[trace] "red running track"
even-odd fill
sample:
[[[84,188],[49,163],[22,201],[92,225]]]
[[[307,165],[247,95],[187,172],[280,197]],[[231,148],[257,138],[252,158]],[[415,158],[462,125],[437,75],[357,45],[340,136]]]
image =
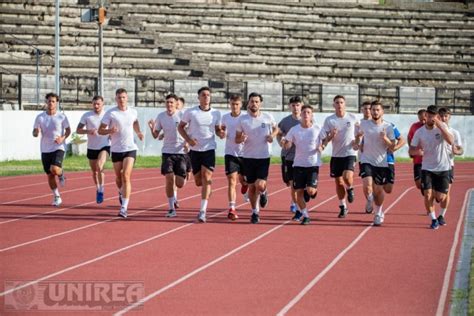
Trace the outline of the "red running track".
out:
[[[138,282],[144,286],[143,301],[134,314],[188,315],[192,314],[223,315],[315,315],[366,315],[447,314],[459,243],[457,242],[462,226],[466,195],[473,186],[474,164],[458,163],[456,167],[456,179],[452,189],[452,201],[446,217],[448,224],[436,231],[429,229],[430,220],[425,214],[421,195],[413,186],[411,164],[397,164],[395,191],[385,198],[386,219],[382,227],[372,227],[372,215],[365,214],[360,178],[356,178],[356,201],[349,205],[349,215],[344,219],[337,218],[338,208],[333,181],[328,176],[327,166],[321,167],[318,198],[310,202],[312,222],[308,227],[290,221],[289,190],[281,183],[279,166],[272,166],[269,181],[270,204],[261,211],[261,224],[249,224],[250,207],[238,197],[240,219],[234,223],[227,219],[226,181],[222,168],[216,169],[206,224],[198,224],[195,220],[199,206],[199,190],[190,182],[179,192],[180,206],[176,219],[165,218],[167,203],[164,193],[164,179],[157,169],[135,170],[129,212],[131,216],[126,220],[117,219],[118,202],[111,172],[107,172],[106,201],[100,205],[94,204],[95,193],[89,173],[69,173],[66,187],[61,190],[64,204],[59,208],[50,207],[51,197],[44,175],[0,178],[0,314],[19,314],[4,305],[14,299],[16,309],[29,305],[18,305],[31,288],[43,282],[101,281]],[[91,314],[84,306],[76,306],[74,314]],[[106,314],[130,312],[123,306]],[[53,306],[64,315],[68,308],[64,306]],[[34,315],[52,313],[35,311]]]

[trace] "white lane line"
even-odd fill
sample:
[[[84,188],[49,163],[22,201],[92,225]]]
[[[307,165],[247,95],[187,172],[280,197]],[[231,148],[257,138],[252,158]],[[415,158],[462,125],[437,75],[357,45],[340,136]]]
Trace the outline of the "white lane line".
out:
[[[312,280],[276,315],[280,316],[284,315],[306,295],[326,274],[343,258],[345,254],[351,250],[363,237],[373,226],[373,224],[364,229],[347,247],[336,256],[330,264],[329,264]],[[384,214],[388,213],[390,209],[400,201],[408,192],[415,187],[410,187],[403,192],[385,211]]]
[[[468,199],[469,195],[474,191],[474,188],[470,188],[466,193],[460,215],[458,220],[453,242],[450,252],[449,258],[444,277],[444,280],[440,296],[436,313],[437,316],[442,316],[444,312],[446,302],[448,293],[451,274],[454,264],[454,259],[458,243],[463,220],[465,219],[464,213],[466,212]]]
[[[253,239],[249,241],[219,257],[196,269],[187,274],[173,282],[165,286],[134,303],[114,314],[118,316],[122,315],[131,310],[137,307],[142,305],[151,299],[172,288],[176,286],[197,274],[206,269],[216,264],[230,256],[249,246],[268,235],[284,226],[293,220],[287,220],[281,224],[259,235]],[[310,211],[321,205],[326,203],[333,199],[335,199],[337,195],[333,195],[333,196],[319,203],[311,208]],[[271,194],[274,194],[284,189],[278,191]]]
[[[144,244],[167,235],[192,225],[198,221],[193,221],[193,222],[180,226],[160,234],[153,236],[149,238],[135,243],[115,250],[111,252],[105,254],[69,267],[59,271],[50,274],[37,279],[12,288],[6,291],[0,293],[0,297],[4,296],[11,293],[26,287],[36,284],[40,282],[76,269],[101,260],[130,249]],[[289,189],[286,187],[284,188],[273,192],[268,195],[270,196],[284,190]],[[227,212],[225,211],[214,214],[209,218],[215,217],[221,214]],[[219,190],[228,187],[226,186],[222,186]],[[245,203],[240,205],[247,204]]]

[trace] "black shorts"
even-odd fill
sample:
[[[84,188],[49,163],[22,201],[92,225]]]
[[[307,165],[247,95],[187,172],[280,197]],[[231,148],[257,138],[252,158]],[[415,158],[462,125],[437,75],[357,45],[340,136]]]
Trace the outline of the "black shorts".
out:
[[[55,150],[57,151],[47,153],[43,153],[42,152],[41,157],[43,168],[46,174],[51,174],[50,168],[52,164],[59,167],[62,168],[62,164],[64,157],[64,153],[66,153],[62,150]]]
[[[453,165],[449,171],[449,183],[452,184],[454,180],[454,168]]]
[[[421,179],[421,170],[422,164],[414,164],[413,167],[414,180],[416,181]]]
[[[87,152],[87,158],[90,160],[97,160],[99,155],[101,151],[106,151],[110,156],[110,146],[105,146],[98,150],[92,149],[88,149]]]
[[[185,153],[184,156],[185,154],[186,166],[186,172],[188,173],[192,171],[191,159],[190,158],[189,153]]]
[[[361,168],[361,177],[363,178],[367,177],[371,177],[373,178],[373,182],[377,185],[384,185],[388,183],[389,183],[393,184],[394,183],[389,181],[395,179],[391,179],[391,172],[392,172],[389,167],[376,167],[371,165],[367,163],[362,163]]]
[[[306,187],[310,187],[317,188],[319,172],[319,167],[316,166],[312,167],[293,167],[293,188],[296,190],[301,189],[305,189]]]
[[[243,174],[243,158],[230,155],[226,155],[224,156],[225,160],[225,174],[228,175],[236,172],[239,174]]]
[[[185,178],[186,176],[186,161],[185,154],[171,154],[163,153],[162,157],[161,172],[162,175],[167,175],[165,174],[173,173],[177,176],[179,176]]]
[[[282,178],[284,183],[289,184],[290,181],[293,181],[293,171],[294,173],[293,165],[294,161],[292,160],[286,160],[285,157],[281,157],[281,168]]]
[[[245,179],[248,184],[252,184],[258,179],[264,180],[266,181],[268,177],[269,168],[270,164],[270,158],[257,159],[251,158],[243,158]]]
[[[393,184],[394,184],[395,178],[395,165],[393,164],[388,164],[388,167],[390,171],[388,175],[388,179],[387,182]]]
[[[201,166],[203,166],[212,171],[214,171],[215,167],[215,150],[210,150],[202,152],[190,150],[189,155],[190,157],[193,174],[198,174],[201,170]]]
[[[348,156],[346,157],[331,157],[330,164],[330,176],[334,178],[342,176],[344,171],[349,170],[353,172],[355,168],[356,156]]]
[[[121,152],[112,152],[111,155],[111,159],[113,163],[123,161],[125,158],[130,157],[136,159],[136,150],[131,150],[133,151]]]
[[[450,172],[448,171],[441,171],[437,172],[433,171],[421,170],[421,184],[423,190],[433,189],[435,191],[442,193],[447,193],[449,188]]]

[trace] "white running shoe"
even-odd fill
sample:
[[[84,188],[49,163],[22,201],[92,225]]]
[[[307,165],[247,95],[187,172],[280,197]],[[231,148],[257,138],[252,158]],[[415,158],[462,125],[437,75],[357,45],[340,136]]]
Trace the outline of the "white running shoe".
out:
[[[384,215],[383,213],[380,215],[375,215],[374,220],[374,225],[376,226],[380,226],[384,221]]]
[[[128,214],[127,213],[127,208],[123,207],[122,206],[118,215],[119,216],[123,218],[127,218]]]
[[[367,200],[365,208],[365,212],[369,214],[373,212],[373,199],[372,201],[367,199]]]
[[[63,187],[65,186],[66,182],[66,177],[64,176],[64,172],[59,176],[58,177],[60,186]]]
[[[204,223],[206,222],[206,212],[204,211],[200,211],[198,215],[198,221]]]
[[[62,200],[60,196],[54,196],[54,198],[52,204],[54,206],[58,207],[62,204]]]
[[[177,215],[177,214],[176,210],[172,209],[170,209],[166,215],[166,217],[171,218],[176,217]]]

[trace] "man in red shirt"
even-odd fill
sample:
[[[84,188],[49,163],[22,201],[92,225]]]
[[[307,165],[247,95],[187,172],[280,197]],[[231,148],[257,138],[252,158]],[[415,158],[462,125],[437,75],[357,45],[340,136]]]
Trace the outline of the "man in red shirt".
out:
[[[423,126],[424,126],[426,120],[425,115],[426,110],[424,109],[420,109],[417,114],[418,116],[418,122],[413,123],[410,128],[407,138],[409,146],[411,146],[411,142],[416,131]],[[422,195],[424,194],[422,189],[421,188],[421,172],[422,158],[424,157],[420,156],[416,155],[417,156],[410,156],[412,157],[414,166],[413,167],[414,177],[415,183],[417,188],[420,189]]]

